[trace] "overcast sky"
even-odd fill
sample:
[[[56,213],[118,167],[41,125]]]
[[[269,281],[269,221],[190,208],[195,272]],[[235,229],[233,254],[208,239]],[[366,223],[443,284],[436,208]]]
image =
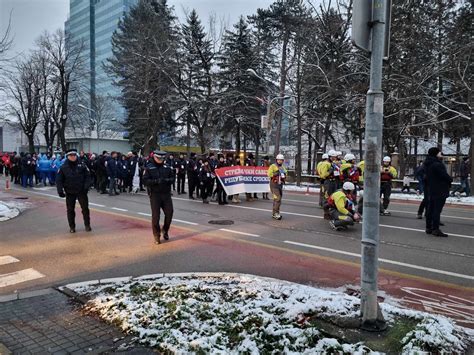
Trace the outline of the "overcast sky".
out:
[[[69,0],[0,0],[0,30],[2,35],[8,25],[8,21],[11,11],[12,31],[14,38],[14,42],[13,53],[23,52],[33,47],[35,39],[46,30],[51,32],[64,26],[64,22],[67,18],[69,10]],[[260,7],[266,7],[274,1],[270,0],[168,0],[168,4],[175,7],[176,14],[182,18],[184,9],[190,11],[193,7],[197,10],[204,23],[208,23],[208,18],[210,14],[214,14],[218,19],[222,19],[226,22],[231,25],[236,22],[241,14],[246,15],[252,14]]]

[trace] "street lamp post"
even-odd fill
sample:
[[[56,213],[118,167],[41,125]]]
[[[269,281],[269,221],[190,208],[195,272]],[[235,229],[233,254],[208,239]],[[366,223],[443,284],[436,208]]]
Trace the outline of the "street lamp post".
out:
[[[97,122],[93,122],[95,121],[91,118],[93,117],[91,115],[89,118],[89,123],[93,123],[93,124],[95,128],[96,134],[96,138],[99,139],[99,131],[98,127]],[[81,104],[78,104],[77,106],[83,109],[90,111],[93,115],[95,118],[96,116],[96,111],[93,109],[87,107]]]
[[[269,153],[269,144],[271,131],[272,127],[271,110],[271,106],[274,100],[284,100],[292,97],[287,95],[285,96],[279,96],[271,98],[271,96],[268,97],[267,112],[268,121],[266,145],[266,152]],[[269,80],[258,75],[254,69],[247,69],[247,73],[257,78],[266,84],[267,88],[269,92],[273,91],[270,86],[277,86]],[[275,136],[276,147],[279,147],[280,136],[281,132],[281,127],[277,127],[276,138]],[[278,126],[281,126],[281,119],[278,123]],[[280,152],[275,152],[273,153],[277,154]],[[283,107],[283,103],[281,106]]]

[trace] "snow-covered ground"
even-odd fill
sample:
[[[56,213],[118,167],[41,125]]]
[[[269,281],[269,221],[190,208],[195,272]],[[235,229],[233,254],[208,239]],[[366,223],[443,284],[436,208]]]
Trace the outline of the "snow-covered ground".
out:
[[[18,216],[21,212],[25,210],[31,206],[30,203],[26,202],[10,201],[0,201],[0,222],[8,220]]]
[[[395,191],[393,191],[391,197],[393,199],[409,201],[421,201],[423,199],[423,195],[412,194],[402,193]],[[465,197],[464,193],[461,197],[447,197],[446,203],[452,204],[469,205],[474,205],[474,196]],[[302,192],[319,193],[320,189],[318,188],[309,186],[309,191],[307,185],[298,186],[294,185],[285,185],[283,190],[297,192]]]
[[[268,353],[373,353],[362,343],[350,344],[329,336],[320,330],[312,319],[358,318],[360,303],[358,298],[336,291],[325,290],[278,280],[238,274],[198,274],[151,275],[133,279],[129,278],[91,283],[72,284],[67,287],[89,298],[85,310],[98,314],[105,320],[121,327],[123,331],[136,335],[136,340],[163,352],[180,353],[211,353],[228,354],[247,353],[251,354]],[[412,328],[401,335],[400,351],[407,354],[419,351],[429,351],[437,353],[465,353],[474,334],[471,330],[457,326],[448,318],[402,308],[391,302],[381,304],[382,312],[390,326],[402,317],[413,322]]]
[[[0,202],[0,222],[9,220],[19,215],[20,212],[18,208],[12,207],[11,207],[4,202]]]

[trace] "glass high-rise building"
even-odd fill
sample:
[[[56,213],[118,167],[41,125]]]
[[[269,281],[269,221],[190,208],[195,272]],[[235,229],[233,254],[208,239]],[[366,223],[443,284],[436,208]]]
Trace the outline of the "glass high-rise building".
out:
[[[83,42],[84,48],[85,64],[90,75],[84,77],[85,83],[89,90],[89,96],[86,100],[88,104],[89,109],[93,110],[94,107],[93,102],[94,98],[100,97],[110,101],[114,110],[115,120],[122,121],[125,117],[125,111],[120,105],[117,99],[120,95],[120,91],[117,87],[113,85],[113,78],[105,72],[104,65],[112,55],[112,46],[111,39],[114,32],[117,28],[119,21],[130,9],[138,3],[138,0],[70,0],[70,8],[69,17],[65,24],[65,30],[67,35],[74,41],[79,40]]]

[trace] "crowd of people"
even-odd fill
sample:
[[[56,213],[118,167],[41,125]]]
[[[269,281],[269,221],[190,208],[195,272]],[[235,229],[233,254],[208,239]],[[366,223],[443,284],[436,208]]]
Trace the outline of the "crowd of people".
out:
[[[66,197],[69,224],[71,232],[75,232],[74,207],[77,199],[83,209],[86,230],[91,231],[88,207],[87,192],[93,187],[98,193],[113,196],[127,192],[147,191],[151,202],[153,232],[156,243],[160,242],[159,210],[165,212],[164,239],[167,240],[173,212],[171,197],[176,190],[178,195],[188,194],[189,199],[201,198],[205,205],[212,200],[221,205],[241,202],[239,194],[227,196],[224,188],[216,175],[216,169],[235,166],[259,166],[268,167],[269,186],[273,200],[272,218],[281,220],[280,208],[287,175],[283,155],[278,154],[273,165],[267,155],[259,163],[250,152],[242,162],[239,155],[218,153],[210,153],[199,157],[191,152],[188,158],[183,152],[177,157],[157,150],[146,157],[141,157],[135,152],[121,153],[104,151],[99,155],[70,150],[64,154],[0,154],[0,173],[10,177],[12,183],[21,184],[25,189],[39,184],[57,186],[60,197]],[[324,218],[328,220],[331,227],[337,231],[344,230],[361,220],[363,212],[364,161],[357,162],[354,154],[330,150],[317,165],[317,174],[320,180],[320,205],[324,210]],[[434,147],[428,151],[427,159],[414,171],[419,183],[418,190],[425,195],[418,212],[418,219],[426,217],[426,233],[436,236],[447,237],[440,229],[440,214],[450,192],[452,180],[442,161],[442,154],[438,148]],[[380,215],[390,216],[389,207],[393,180],[397,178],[398,172],[391,164],[391,158],[385,155],[380,167]],[[456,192],[463,191],[469,196],[469,159],[464,157],[461,167],[461,185]],[[248,202],[258,199],[257,193],[246,193],[245,197]],[[269,201],[269,193],[262,193],[261,198]],[[405,178],[404,188],[409,185]]]

